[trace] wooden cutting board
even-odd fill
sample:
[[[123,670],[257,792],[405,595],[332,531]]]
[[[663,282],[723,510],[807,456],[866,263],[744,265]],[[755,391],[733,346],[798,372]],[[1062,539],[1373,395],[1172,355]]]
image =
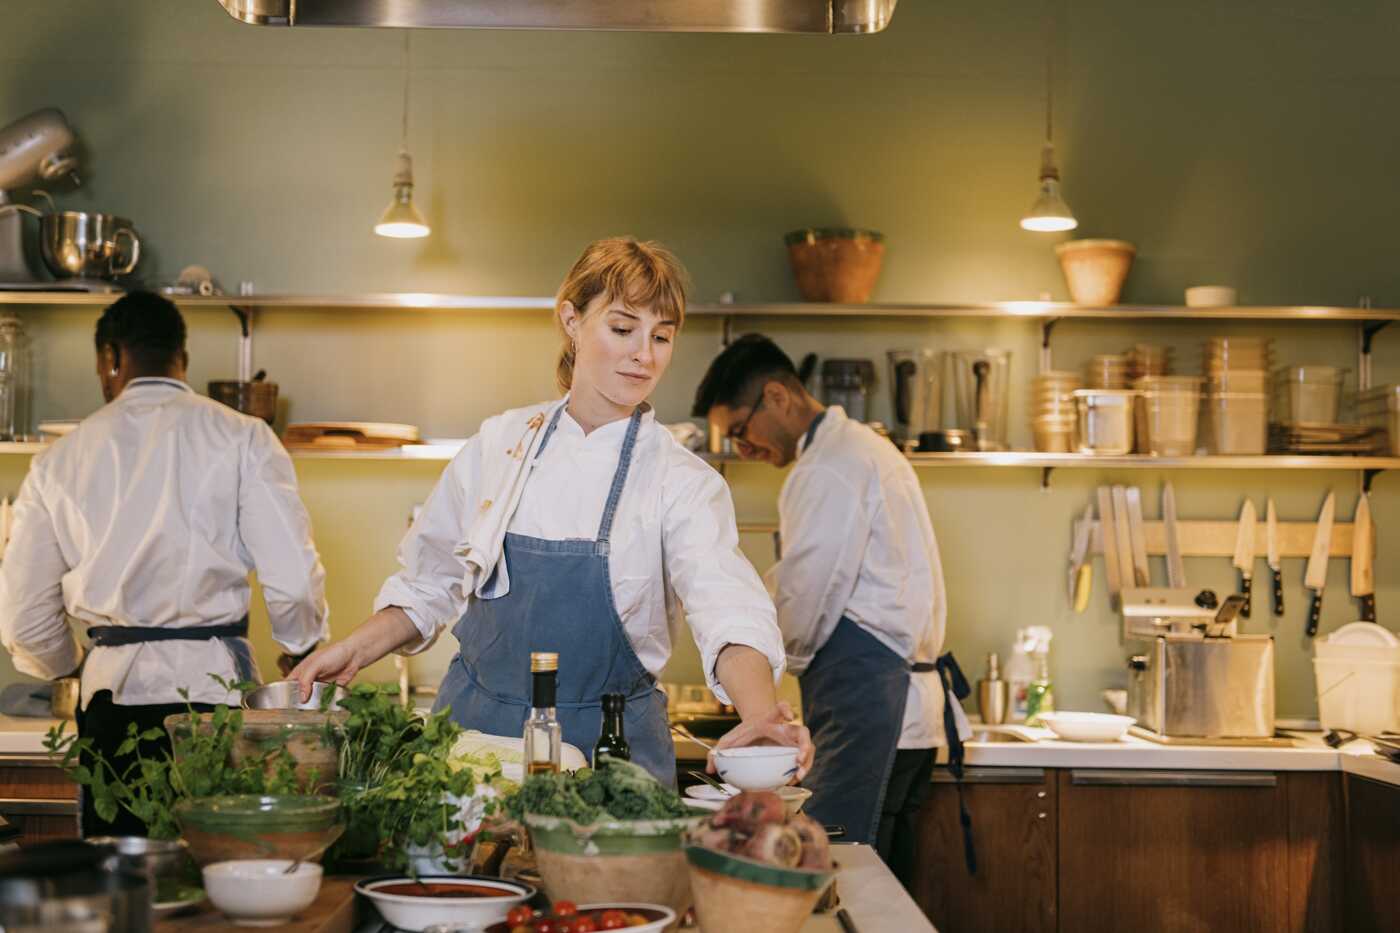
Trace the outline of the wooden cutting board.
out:
[[[353,933],[361,918],[353,886],[361,879],[350,877],[329,877],[324,879],[316,901],[289,923],[274,928],[282,933]],[[156,921],[154,928],[155,933],[247,933],[251,927],[234,925],[206,900],[190,913]],[[363,909],[367,911],[373,910],[366,905]],[[249,896],[257,896],[253,890]]]
[[[351,422],[317,422],[313,423],[296,423],[288,425],[282,437],[284,446],[290,449],[376,449],[393,448],[417,442],[421,439],[419,429],[413,425],[389,423]]]

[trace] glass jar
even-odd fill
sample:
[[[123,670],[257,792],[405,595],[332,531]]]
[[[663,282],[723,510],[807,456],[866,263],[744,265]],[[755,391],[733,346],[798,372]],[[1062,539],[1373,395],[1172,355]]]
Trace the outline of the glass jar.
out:
[[[29,342],[20,319],[16,315],[0,315],[0,441],[23,440],[30,433],[28,407],[30,390]]]

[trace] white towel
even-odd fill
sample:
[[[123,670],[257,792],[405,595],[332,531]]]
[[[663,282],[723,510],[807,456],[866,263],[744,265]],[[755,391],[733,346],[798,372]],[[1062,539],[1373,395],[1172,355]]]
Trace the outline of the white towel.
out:
[[[505,533],[522,495],[534,460],[545,435],[545,430],[556,410],[567,404],[567,396],[564,400],[505,413],[483,423],[480,434],[482,464],[478,511],[453,552],[465,565],[462,590],[484,598],[504,595],[510,591],[506,565],[500,563]]]

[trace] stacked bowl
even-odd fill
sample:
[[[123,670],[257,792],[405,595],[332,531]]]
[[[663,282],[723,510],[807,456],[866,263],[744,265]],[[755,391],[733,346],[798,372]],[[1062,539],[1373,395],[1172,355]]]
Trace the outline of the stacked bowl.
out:
[[[1268,434],[1269,383],[1273,360],[1272,339],[1255,337],[1216,337],[1208,339],[1203,346],[1202,375],[1206,383],[1205,401],[1207,446],[1211,453],[1229,455],[1258,455],[1266,453]]]
[[[1033,439],[1036,451],[1066,453],[1074,451],[1076,444],[1075,432],[1076,412],[1074,392],[1082,387],[1082,381],[1077,373],[1061,371],[1046,371],[1032,378],[1031,398],[1029,406]]]

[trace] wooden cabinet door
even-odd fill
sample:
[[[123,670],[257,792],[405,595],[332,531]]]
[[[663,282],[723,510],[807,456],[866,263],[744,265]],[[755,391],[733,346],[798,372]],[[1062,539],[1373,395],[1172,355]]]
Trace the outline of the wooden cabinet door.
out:
[[[1352,933],[1392,932],[1400,928],[1400,787],[1348,774],[1346,780],[1347,833],[1347,932]]]
[[[22,759],[12,758],[0,762],[0,816],[21,829],[20,844],[56,839],[78,837],[78,788],[62,771],[44,759]]]
[[[1265,772],[1144,771],[1074,769],[1059,773],[1059,930],[1084,933],[1228,931],[1232,933],[1276,933],[1287,929],[1288,853],[1288,810],[1286,789],[1274,773]]]
[[[918,861],[912,895],[940,933],[1053,933],[1056,929],[1056,790],[1052,772],[1041,769],[968,768],[962,789],[971,817],[978,864],[977,876],[970,876],[966,868],[957,789],[947,772],[939,768],[920,816]]]

